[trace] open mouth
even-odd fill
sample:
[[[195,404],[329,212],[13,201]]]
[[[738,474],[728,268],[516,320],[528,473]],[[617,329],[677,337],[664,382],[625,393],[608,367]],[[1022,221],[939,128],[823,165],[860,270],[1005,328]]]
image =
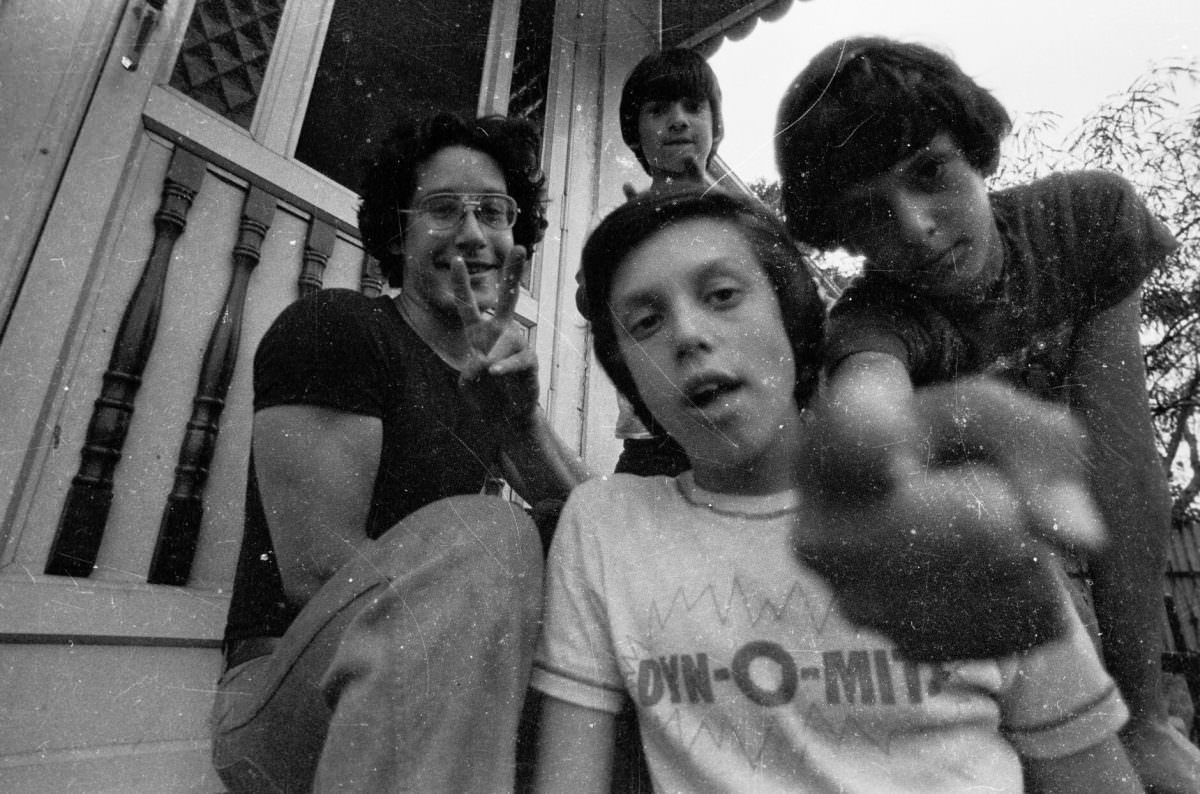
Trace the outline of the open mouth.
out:
[[[684,395],[688,403],[693,407],[703,410],[713,405],[740,387],[741,383],[736,379],[725,377],[714,377],[701,380],[687,386],[684,391]]]
[[[477,276],[498,269],[497,265],[489,263],[467,263],[467,271],[470,276]]]

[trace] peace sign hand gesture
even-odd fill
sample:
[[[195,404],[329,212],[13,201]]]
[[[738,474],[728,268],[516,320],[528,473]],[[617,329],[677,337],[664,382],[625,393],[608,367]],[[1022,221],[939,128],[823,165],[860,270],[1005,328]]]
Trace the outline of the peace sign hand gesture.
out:
[[[537,409],[538,394],[537,361],[534,352],[527,346],[525,335],[514,317],[521,280],[526,261],[526,250],[520,246],[513,246],[502,266],[498,302],[494,313],[481,312],[470,286],[470,278],[464,259],[455,256],[451,264],[453,288],[464,333],[469,343],[468,359],[461,370],[460,385],[470,405],[482,414],[493,415],[497,412],[504,428],[519,430],[530,425]]]

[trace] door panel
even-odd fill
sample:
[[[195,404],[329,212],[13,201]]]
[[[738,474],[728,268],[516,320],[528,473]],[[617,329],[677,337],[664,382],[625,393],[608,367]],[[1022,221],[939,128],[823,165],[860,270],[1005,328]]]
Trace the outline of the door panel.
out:
[[[104,53],[109,47],[122,16],[121,2],[55,3],[38,0],[6,0],[0,3],[0,142],[0,169],[5,185],[0,192],[0,337],[25,273],[40,224],[53,197],[55,183],[65,167],[72,142],[81,125],[100,72]],[[54,47],[45,46],[52,39]]]

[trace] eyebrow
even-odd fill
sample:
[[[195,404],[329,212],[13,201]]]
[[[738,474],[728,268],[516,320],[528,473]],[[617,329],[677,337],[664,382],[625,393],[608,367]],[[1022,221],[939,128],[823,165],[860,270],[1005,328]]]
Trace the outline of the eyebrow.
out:
[[[745,274],[734,269],[731,264],[736,258],[728,255],[723,255],[707,259],[699,265],[694,276],[701,279],[716,276],[727,276],[747,281]],[[612,292],[610,287],[608,304],[611,311],[615,312],[658,302],[662,300],[654,288],[639,289],[629,293],[617,301],[612,301]],[[759,260],[757,255],[752,251],[755,263],[766,275],[766,270]]]

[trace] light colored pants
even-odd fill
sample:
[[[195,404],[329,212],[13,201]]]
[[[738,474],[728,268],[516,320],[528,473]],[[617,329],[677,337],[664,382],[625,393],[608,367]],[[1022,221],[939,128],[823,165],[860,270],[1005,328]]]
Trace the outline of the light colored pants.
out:
[[[501,792],[513,789],[515,746],[540,617],[542,563],[540,542],[532,522],[520,508],[495,496],[465,496],[444,499],[413,513],[379,538],[368,553],[347,563],[303,609],[273,653],[228,669],[220,680],[214,710],[214,765],[231,792],[367,791]]]

